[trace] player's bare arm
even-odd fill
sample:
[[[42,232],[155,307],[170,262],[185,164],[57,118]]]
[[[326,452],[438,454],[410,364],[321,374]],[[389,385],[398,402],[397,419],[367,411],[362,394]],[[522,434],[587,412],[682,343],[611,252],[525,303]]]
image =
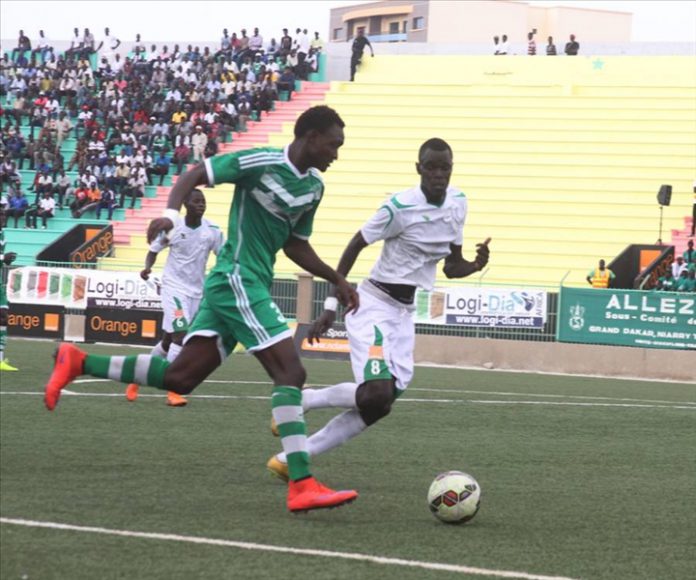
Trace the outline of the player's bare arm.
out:
[[[327,264],[320,259],[308,241],[295,237],[291,237],[286,243],[283,249],[286,256],[303,269],[312,274],[328,281],[336,286],[338,299],[348,312],[357,310],[359,306],[359,300],[357,292],[348,283],[343,275],[334,270]]]
[[[204,164],[200,163],[190,170],[179,177],[170,192],[167,205],[168,210],[174,210],[178,212],[181,207],[186,196],[191,190],[201,185],[207,185],[208,179]],[[169,231],[174,225],[172,220],[167,217],[160,217],[151,221],[148,227],[147,234],[147,239],[148,243],[152,243],[159,233],[163,231]]]
[[[144,269],[140,273],[140,275],[143,280],[148,280],[152,269],[155,263],[157,258],[157,252],[148,251],[145,261],[145,265]]]
[[[474,261],[469,261],[463,258],[461,253],[462,247],[459,245],[450,244],[451,253],[445,260],[443,271],[448,278],[463,278],[483,269],[488,264],[490,251],[488,245],[492,238],[487,238],[484,242],[476,245],[476,257]]]
[[[339,261],[337,268],[337,272],[346,278],[349,273],[362,250],[368,245],[360,231],[358,231],[351,240],[345,249]],[[328,309],[324,309],[321,315],[313,322],[308,334],[308,340],[310,344],[320,341],[320,336],[331,328],[335,321],[336,315],[335,310]],[[333,287],[329,292],[328,296],[336,296],[336,291]]]

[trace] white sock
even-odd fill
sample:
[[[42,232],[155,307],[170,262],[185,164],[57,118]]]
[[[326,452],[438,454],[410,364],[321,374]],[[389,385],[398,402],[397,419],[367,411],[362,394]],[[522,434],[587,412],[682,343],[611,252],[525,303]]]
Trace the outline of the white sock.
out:
[[[305,411],[322,408],[356,408],[356,393],[358,386],[356,383],[346,382],[319,389],[303,389],[303,408]]]
[[[182,346],[172,342],[170,345],[168,353],[166,354],[166,358],[170,363],[174,361],[177,357],[181,351],[183,347]]]
[[[329,421],[323,428],[312,435],[307,440],[307,452],[312,456],[318,455],[326,452],[339,446],[358,435],[367,428],[357,409],[352,409],[338,415]],[[276,456],[281,462],[286,463],[287,461],[285,453],[281,453]]]
[[[167,351],[164,350],[162,346],[162,341],[159,341],[152,350],[151,353],[152,356],[156,356],[162,358],[166,358],[167,356]]]

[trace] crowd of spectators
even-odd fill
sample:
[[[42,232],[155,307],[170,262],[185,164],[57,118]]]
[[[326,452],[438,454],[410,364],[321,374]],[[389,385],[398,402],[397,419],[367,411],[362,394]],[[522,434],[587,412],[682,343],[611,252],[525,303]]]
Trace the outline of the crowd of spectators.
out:
[[[0,57],[0,120],[0,195],[9,215],[16,220],[25,216],[25,227],[35,227],[39,216],[44,227],[57,208],[69,207],[76,218],[90,208],[112,214],[115,207],[134,207],[136,201],[157,178],[160,185],[172,169],[177,176],[188,164],[216,154],[219,147],[234,131],[245,131],[249,119],[261,120],[281,97],[291,99],[297,80],[306,80],[316,70],[323,45],[318,33],[310,40],[307,30],[297,29],[292,37],[286,28],[280,38],[266,43],[257,27],[249,37],[244,28],[239,35],[224,29],[217,49],[210,47],[144,44],[139,33],[128,55],[119,50],[121,43],[107,27],[99,40],[86,27],[82,33],[75,27],[69,48],[59,54],[41,29],[34,43],[20,30],[16,47]],[[23,193],[21,173],[25,168],[36,172],[31,186]],[[62,147],[67,138],[75,138],[75,150]],[[77,170],[77,179],[66,175]]]

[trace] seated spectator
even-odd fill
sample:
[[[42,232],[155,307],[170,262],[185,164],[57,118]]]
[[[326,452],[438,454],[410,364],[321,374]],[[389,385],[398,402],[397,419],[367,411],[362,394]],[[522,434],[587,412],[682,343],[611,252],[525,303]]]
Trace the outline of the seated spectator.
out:
[[[202,162],[205,157],[205,150],[208,143],[208,136],[203,132],[201,124],[195,127],[195,132],[191,138],[191,142],[193,151],[193,162]]]
[[[688,271],[688,265],[686,264],[683,256],[677,256],[675,262],[673,262],[671,267],[672,269],[672,274],[674,278],[678,280],[681,276],[682,272]]]
[[[72,184],[70,177],[67,176],[64,169],[60,171],[60,172],[53,189],[54,196],[57,196],[58,203],[58,207],[62,210],[64,202],[67,193]]]
[[[36,196],[34,204],[38,206],[40,199],[47,193],[52,194],[54,186],[52,175],[51,177],[48,167],[42,167],[41,172],[37,174],[34,187],[36,194]]]
[[[145,184],[147,180],[146,173],[141,164],[137,163],[135,167],[131,168],[130,176],[126,185],[123,189],[120,195],[119,207],[124,208],[126,195],[131,198],[130,209],[134,209],[136,200],[138,198],[142,198],[144,195]]]
[[[246,96],[241,96],[239,100],[238,111],[238,130],[242,132],[247,131],[247,123],[251,115],[252,109],[251,105],[247,100]]]
[[[658,279],[658,283],[656,289],[663,291],[676,291],[677,282],[675,278],[673,277],[671,268],[666,270],[664,275]]]
[[[101,216],[101,212],[103,209],[107,209],[108,215],[108,220],[111,221],[112,219],[114,209],[116,206],[116,194],[111,188],[105,187],[101,192],[99,201],[96,207],[96,219],[99,220]]]
[[[42,229],[47,229],[47,219],[54,217],[55,207],[56,203],[50,192],[45,192],[37,205],[33,207],[26,212],[26,228],[37,229],[37,218],[40,217],[42,221]]]
[[[177,167],[175,175],[181,175],[184,165],[188,163],[191,154],[190,143],[190,137],[183,135],[177,135],[175,139],[175,147],[173,161]]]
[[[170,158],[166,155],[165,151],[160,151],[156,157],[154,161],[154,165],[148,169],[148,177],[150,174],[159,175],[160,179],[158,184],[162,187],[164,178],[168,175],[169,167],[171,162]]]
[[[80,183],[73,193],[74,200],[69,204],[73,219],[80,217],[80,210],[86,206],[90,202],[88,194],[90,190],[84,184]]]
[[[120,193],[126,185],[129,177],[130,177],[130,168],[126,163],[120,162],[115,170],[113,181],[111,187],[115,192]],[[107,186],[109,185],[107,182]]]
[[[286,66],[283,72],[276,83],[278,91],[283,91],[288,93],[288,101],[291,100],[291,95],[295,88],[295,76],[290,67]]]
[[[18,189],[14,193],[9,199],[9,205],[6,213],[8,218],[13,216],[14,220],[14,228],[18,228],[18,222],[19,218],[24,216],[29,206],[27,198],[23,195],[22,191]]]
[[[680,292],[696,293],[696,269],[692,269],[690,272],[686,270],[682,271],[681,275],[677,282],[677,291]]]

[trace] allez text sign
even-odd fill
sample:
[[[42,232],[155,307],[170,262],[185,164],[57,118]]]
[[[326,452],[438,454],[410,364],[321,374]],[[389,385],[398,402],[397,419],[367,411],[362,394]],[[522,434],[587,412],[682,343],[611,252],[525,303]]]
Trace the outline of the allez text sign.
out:
[[[689,294],[626,290],[561,288],[557,338],[562,342],[591,343],[655,348],[696,349],[696,296]]]

